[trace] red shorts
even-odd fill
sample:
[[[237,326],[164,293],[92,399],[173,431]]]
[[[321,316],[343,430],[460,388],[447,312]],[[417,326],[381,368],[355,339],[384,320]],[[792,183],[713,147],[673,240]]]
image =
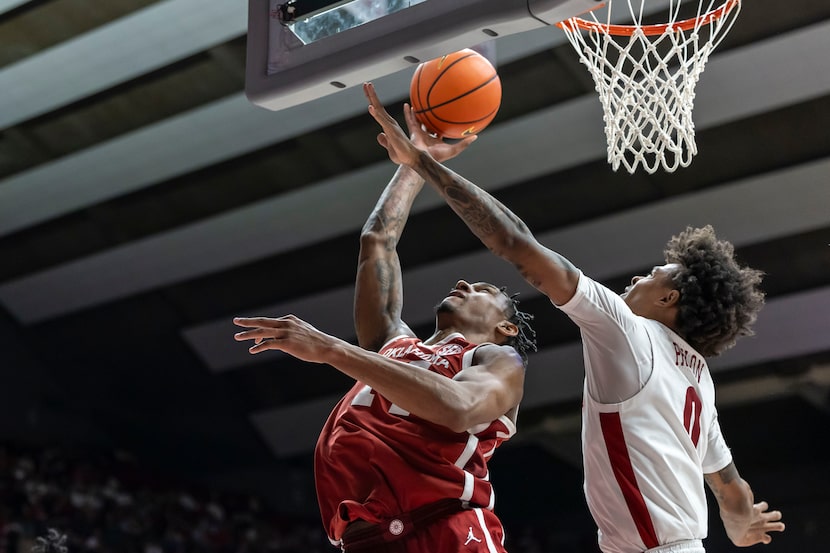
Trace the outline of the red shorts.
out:
[[[457,512],[433,522],[397,540],[377,543],[370,546],[350,549],[347,542],[345,550],[349,553],[420,553],[507,553],[503,546],[504,536],[503,527],[495,514],[491,511],[479,508],[475,508]],[[394,532],[395,519],[390,523]]]

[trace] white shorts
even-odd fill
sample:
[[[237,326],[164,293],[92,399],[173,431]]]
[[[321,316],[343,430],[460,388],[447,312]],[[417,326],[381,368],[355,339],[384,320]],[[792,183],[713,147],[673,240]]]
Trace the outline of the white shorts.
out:
[[[668,544],[646,550],[644,553],[706,553],[701,540],[684,540],[682,541]]]

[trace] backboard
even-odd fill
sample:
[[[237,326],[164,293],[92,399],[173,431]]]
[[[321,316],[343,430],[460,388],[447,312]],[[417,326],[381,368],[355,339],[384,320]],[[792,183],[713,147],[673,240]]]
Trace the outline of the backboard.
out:
[[[259,0],[249,0],[246,73],[246,96],[255,104],[270,110],[279,110],[322,97],[407,68],[451,52],[483,43],[487,40],[548,26],[602,5],[596,0]]]

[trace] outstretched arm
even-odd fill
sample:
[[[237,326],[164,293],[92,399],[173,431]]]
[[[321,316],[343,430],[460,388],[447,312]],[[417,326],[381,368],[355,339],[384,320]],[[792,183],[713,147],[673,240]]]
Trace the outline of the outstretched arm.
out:
[[[414,335],[401,318],[403,299],[401,266],[396,249],[410,212],[413,201],[423,186],[423,178],[410,168],[402,165],[398,169],[382,194],[361,232],[354,310],[354,317],[358,343],[364,348],[376,351],[389,339],[398,335]],[[475,136],[454,144],[447,144],[438,138],[424,134],[416,138],[420,147],[439,159],[446,160],[456,156],[475,140]]]
[[[366,350],[324,333],[292,315],[278,318],[236,318],[233,323],[247,329],[234,335],[237,341],[255,340],[249,351],[253,354],[268,350],[280,350],[304,361],[329,364],[349,376],[369,386],[393,403],[419,417],[459,432],[496,419],[514,408],[521,401],[524,378],[524,369],[521,358],[511,346],[488,345],[478,348],[473,366],[464,369],[452,379],[427,370],[413,370],[412,366]]]
[[[361,232],[354,306],[354,319],[358,342],[361,347],[376,351],[387,341],[396,335],[414,335],[408,326],[401,320],[402,300],[402,273],[396,248],[413,202],[423,185],[423,179],[408,167],[400,166],[390,181]]]
[[[782,532],[786,526],[781,521],[782,515],[780,511],[768,511],[768,504],[764,502],[754,503],[754,495],[748,483],[740,477],[734,463],[717,472],[704,475],[707,483],[717,500],[720,510],[720,515],[729,538],[736,546],[745,547],[761,543],[768,544],[772,539],[768,532]]]
[[[389,151],[390,158],[397,163],[409,166],[434,187],[480,240],[494,253],[515,265],[527,281],[559,305],[566,303],[575,293],[578,280],[578,271],[566,258],[540,244],[521,219],[488,193],[444,166],[414,140],[426,134],[418,124],[409,104],[404,106],[404,114],[410,131],[415,139],[410,139],[397,123],[386,111],[380,102],[371,84],[364,84],[364,90],[369,101],[369,111],[384,131],[378,136],[378,142]]]

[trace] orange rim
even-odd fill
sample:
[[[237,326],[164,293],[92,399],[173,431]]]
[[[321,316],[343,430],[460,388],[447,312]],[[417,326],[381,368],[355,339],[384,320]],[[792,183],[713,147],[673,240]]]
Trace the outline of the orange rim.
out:
[[[557,23],[560,28],[570,27],[572,31],[576,27],[588,31],[597,31],[616,36],[631,36],[639,29],[646,35],[662,35],[668,28],[683,30],[687,30],[694,27],[708,24],[725,16],[740,3],[740,0],[727,0],[722,6],[698,17],[688,19],[670,24],[661,24],[637,26],[633,25],[622,25],[604,24],[576,17]]]

